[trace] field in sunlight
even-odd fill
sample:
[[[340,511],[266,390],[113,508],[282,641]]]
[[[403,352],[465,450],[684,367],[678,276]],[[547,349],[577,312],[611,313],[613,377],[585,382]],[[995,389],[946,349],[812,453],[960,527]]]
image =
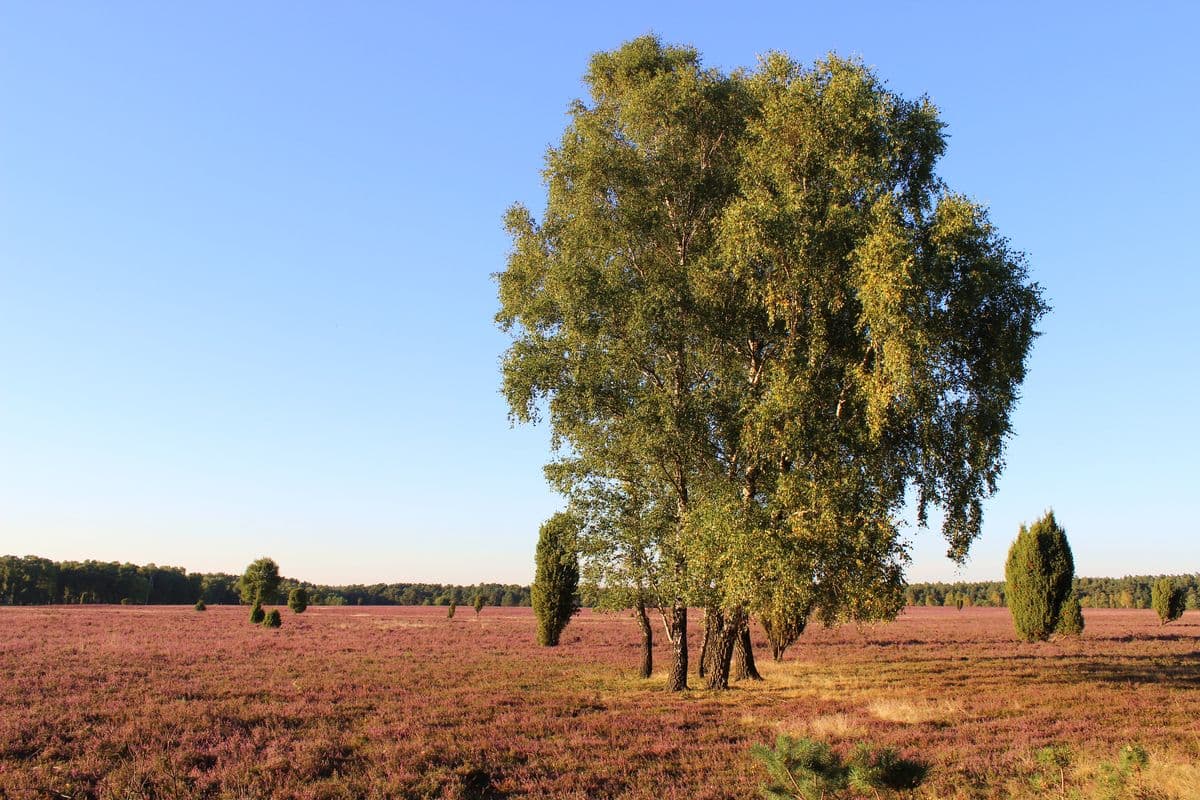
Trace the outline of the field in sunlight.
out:
[[[931,798],[1045,797],[1028,779],[1038,768],[1035,751],[1054,742],[1072,746],[1072,761],[1054,787],[1098,797],[1106,765],[1126,743],[1141,743],[1151,761],[1117,796],[1200,798],[1200,611],[1162,628],[1151,611],[1086,610],[1087,633],[1080,640],[1035,644],[1014,641],[1006,609],[910,609],[893,625],[810,631],[780,665],[757,651],[764,683],[742,682],[726,693],[666,694],[660,677],[639,681],[637,625],[629,616],[582,613],[567,629],[559,649],[538,648],[530,609],[486,608],[478,618],[466,608],[449,621],[444,608],[313,608],[299,617],[286,610],[279,631],[250,625],[245,608],[111,607],[0,608],[0,798],[606,798],[745,798],[755,796],[764,774],[747,749],[782,734],[822,738],[844,752],[860,740],[889,746],[930,765],[929,779],[915,796]],[[666,651],[659,640],[656,669],[665,668]]]

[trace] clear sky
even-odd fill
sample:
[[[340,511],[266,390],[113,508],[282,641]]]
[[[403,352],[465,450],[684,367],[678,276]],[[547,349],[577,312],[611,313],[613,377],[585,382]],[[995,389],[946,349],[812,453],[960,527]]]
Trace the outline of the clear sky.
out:
[[[994,223],[1023,251],[1054,307],[1034,352],[999,493],[985,506],[985,530],[966,569],[955,571],[936,532],[915,532],[911,579],[998,578],[1016,526],[1052,507],[1068,531],[1080,575],[1175,572],[1200,570],[1197,452],[1200,136],[1200,17],[1193,4],[852,3],[704,4],[690,3],[423,4],[416,10],[399,3],[53,3],[0,1],[0,553],[176,564],[195,570],[237,571],[262,553],[275,557],[285,574],[322,582],[530,580],[537,525],[559,505],[542,481],[546,430],[510,428],[498,389],[498,359],[507,341],[491,324],[497,301],[490,274],[503,268],[507,246],[500,216],[513,200],[541,208],[544,149],[558,139],[590,54],[650,31],[699,48],[709,65],[734,69],[775,48],[807,62],[830,51],[859,55],[904,96],[929,95],[940,108],[951,139],[940,171],[952,187],[990,205]]]

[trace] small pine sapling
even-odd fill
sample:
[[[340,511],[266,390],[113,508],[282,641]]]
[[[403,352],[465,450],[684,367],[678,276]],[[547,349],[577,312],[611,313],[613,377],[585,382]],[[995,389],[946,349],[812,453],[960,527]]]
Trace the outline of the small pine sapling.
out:
[[[449,605],[448,609],[447,618],[451,619],[454,617],[457,605],[457,603],[452,600]]]
[[[265,617],[265,613],[263,609],[260,601],[256,600],[251,610],[250,617],[251,623],[256,624],[262,623]]]
[[[281,627],[282,621],[280,613],[278,609],[273,609],[268,613],[266,614],[262,624],[266,627],[271,628],[277,628]]]
[[[194,606],[194,610],[199,611],[206,611],[206,605],[202,599],[198,599]]]
[[[486,601],[482,594],[477,594],[474,599],[473,603],[473,607],[476,617],[478,617],[486,603]]]

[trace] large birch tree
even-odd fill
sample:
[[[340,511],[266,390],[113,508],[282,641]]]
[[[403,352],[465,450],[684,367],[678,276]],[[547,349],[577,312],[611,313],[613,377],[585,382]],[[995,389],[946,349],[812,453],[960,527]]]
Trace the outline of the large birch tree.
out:
[[[927,99],[906,100],[892,93],[862,64],[831,56],[806,68],[780,54],[766,56],[754,70],[725,73],[703,67],[697,51],[644,37],[593,58],[585,78],[590,99],[574,103],[563,139],[546,155],[547,202],[540,221],[519,205],[506,216],[513,247],[499,282],[499,324],[514,337],[503,363],[503,388],[516,421],[549,420],[555,454],[547,475],[578,507],[599,509],[585,527],[639,537],[639,569],[654,565],[653,584],[673,648],[667,688],[687,688],[687,607],[704,606],[714,657],[706,677],[711,688],[727,686],[731,653],[749,615],[798,604],[823,621],[888,618],[900,608],[906,546],[897,521],[907,496],[915,495],[922,524],[930,507],[940,508],[950,557],[961,560],[981,528],[982,502],[996,487],[1011,415],[1044,304],[1020,254],[1010,250],[981,207],[948,190],[934,170],[946,144],[936,110]],[[649,528],[602,518],[623,503],[580,503],[583,494],[640,498],[657,516]]]

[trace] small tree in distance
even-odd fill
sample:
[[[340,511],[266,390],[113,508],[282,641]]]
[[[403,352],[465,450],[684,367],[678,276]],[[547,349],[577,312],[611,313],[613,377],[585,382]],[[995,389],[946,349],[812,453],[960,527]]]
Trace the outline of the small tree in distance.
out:
[[[475,596],[473,603],[473,607],[476,617],[478,617],[481,611],[487,602],[481,593]]]
[[[206,611],[206,605],[202,599],[198,599],[193,608],[197,611]]]
[[[309,599],[307,591],[302,587],[296,587],[291,590],[288,597],[288,607],[295,613],[302,613],[308,608]]]
[[[1151,605],[1160,618],[1160,624],[1165,624],[1179,619],[1185,610],[1186,594],[1181,588],[1176,587],[1170,578],[1163,577],[1152,583],[1151,592]]]
[[[805,604],[796,604],[785,610],[778,610],[760,615],[760,621],[767,635],[772,651],[773,661],[782,662],[786,650],[800,638],[806,627],[811,609]]]
[[[456,601],[451,600],[448,610],[447,617],[448,619],[452,619],[454,617],[457,605]]]
[[[1057,523],[1052,511],[1029,527],[1022,525],[1017,537],[1010,549],[1006,565],[1006,594],[1014,625],[1019,636],[1027,641],[1045,641],[1055,632],[1063,605],[1071,593],[1074,575],[1073,557],[1064,531]]]
[[[1073,590],[1062,605],[1055,633],[1067,636],[1080,636],[1084,629],[1084,620],[1080,603],[1077,595]]]
[[[249,564],[238,582],[238,586],[242,601],[246,603],[263,602],[272,603],[276,601],[280,578],[278,564],[268,557],[262,557]]]
[[[535,557],[535,578],[531,588],[531,601],[538,622],[537,641],[544,646],[557,646],[562,631],[579,608],[577,596],[579,575],[576,541],[579,530],[579,521],[574,515],[559,511],[541,526]]]
[[[262,623],[265,617],[265,613],[262,607],[261,602],[256,600],[252,608],[250,615],[250,619],[251,623],[256,624]]]
[[[282,622],[280,613],[278,609],[272,609],[265,617],[263,621],[263,626],[270,628],[277,628],[281,627]]]

